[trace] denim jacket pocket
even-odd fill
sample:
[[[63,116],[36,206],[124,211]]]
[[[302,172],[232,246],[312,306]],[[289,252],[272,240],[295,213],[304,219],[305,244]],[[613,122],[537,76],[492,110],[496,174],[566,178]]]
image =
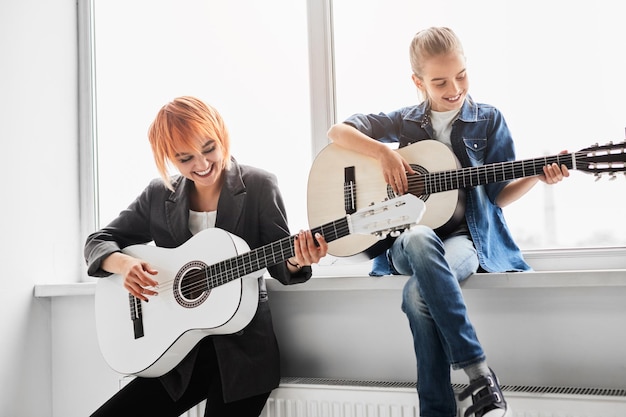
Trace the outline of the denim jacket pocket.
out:
[[[480,165],[484,163],[487,144],[487,139],[472,139],[464,138],[463,140],[466,150],[467,154],[470,159],[473,166]]]

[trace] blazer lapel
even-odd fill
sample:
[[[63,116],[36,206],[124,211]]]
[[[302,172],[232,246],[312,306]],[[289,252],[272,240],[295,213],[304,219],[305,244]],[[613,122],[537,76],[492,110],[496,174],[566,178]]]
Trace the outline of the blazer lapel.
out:
[[[217,213],[216,226],[231,233],[238,234],[237,229],[242,217],[246,193],[239,166],[235,160],[231,157],[231,165],[230,169],[224,172],[225,177],[224,184],[220,194]],[[175,241],[178,246],[189,240],[192,236],[189,226],[189,207],[188,192],[191,185],[191,181],[181,176],[174,185],[175,189],[170,195],[165,204],[166,217],[168,224],[168,228]]]
[[[168,223],[168,228],[175,241],[177,246],[179,246],[191,238],[192,234],[189,228],[189,202],[187,197],[189,185],[189,180],[181,176],[175,185],[175,189],[170,195],[165,203],[166,219]]]
[[[217,213],[216,226],[231,233],[238,234],[237,227],[240,223],[243,214],[246,192],[244,183],[242,179],[239,166],[235,160],[231,157],[231,166],[229,170],[224,172],[225,180],[220,196]]]

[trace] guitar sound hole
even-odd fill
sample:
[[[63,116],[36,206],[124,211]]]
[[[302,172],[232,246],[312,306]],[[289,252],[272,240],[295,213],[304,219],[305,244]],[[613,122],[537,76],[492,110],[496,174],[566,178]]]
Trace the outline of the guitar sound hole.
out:
[[[188,263],[179,270],[174,280],[173,290],[174,296],[178,304],[186,308],[194,308],[201,304],[208,298],[210,291],[207,285],[207,281],[205,273],[207,265],[199,261],[193,261]]]
[[[421,176],[429,172],[423,167],[415,164],[411,164],[412,169],[416,172],[416,174],[408,176],[409,189],[409,193],[415,195],[423,201],[428,200],[430,194],[426,194],[424,187],[424,182]],[[399,196],[393,191],[391,186],[387,183],[387,197],[391,199]]]

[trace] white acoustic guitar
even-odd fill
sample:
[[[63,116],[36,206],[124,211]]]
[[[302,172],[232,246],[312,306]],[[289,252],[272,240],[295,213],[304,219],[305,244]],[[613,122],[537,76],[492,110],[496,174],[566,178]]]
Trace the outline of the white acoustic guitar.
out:
[[[425,201],[427,209],[420,223],[442,232],[453,229],[464,216],[465,188],[542,174],[544,165],[555,163],[572,169],[597,174],[624,172],[626,159],[624,143],[599,146],[595,145],[576,152],[524,160],[487,164],[482,166],[461,168],[457,158],[445,144],[434,140],[423,140],[396,150],[404,157],[417,174],[408,176],[409,192]],[[375,159],[331,143],[320,152],[312,164],[308,179],[307,204],[309,225],[314,226],[346,213],[350,213],[375,201],[396,196],[391,187],[385,182],[380,165]],[[389,245],[389,241],[379,241],[373,237],[352,235],[337,240],[329,244],[329,254],[334,256],[370,259],[380,253]]]
[[[161,376],[176,366],[201,339],[208,335],[235,333],[244,328],[254,316],[258,303],[258,279],[267,267],[279,264],[294,256],[294,235],[252,250],[241,238],[218,228],[210,228],[199,233],[178,248],[170,249],[146,245],[135,245],[124,248],[123,252],[144,260],[160,272],[154,277],[158,282],[158,296],[151,297],[148,304],[131,295],[123,286],[123,278],[118,275],[99,279],[96,286],[95,309],[98,340],[103,357],[112,369],[120,373],[149,377]],[[381,240],[388,234],[404,230],[419,221],[425,209],[424,203],[416,197],[409,195],[386,200],[311,229],[314,234],[318,232],[329,242],[351,234],[367,234]]]

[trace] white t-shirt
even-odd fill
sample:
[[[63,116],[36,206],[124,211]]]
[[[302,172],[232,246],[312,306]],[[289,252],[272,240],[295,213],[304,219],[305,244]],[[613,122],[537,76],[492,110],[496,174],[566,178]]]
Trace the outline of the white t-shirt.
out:
[[[215,227],[217,211],[203,212],[199,212],[190,210],[189,223],[189,228],[193,235],[194,235],[203,230],[211,227]]]
[[[461,110],[454,110],[442,112],[436,111],[431,110],[430,114],[431,122],[433,127],[435,139],[442,142],[450,147],[451,147],[451,140],[450,138],[452,126],[453,121],[455,120],[460,111]]]

